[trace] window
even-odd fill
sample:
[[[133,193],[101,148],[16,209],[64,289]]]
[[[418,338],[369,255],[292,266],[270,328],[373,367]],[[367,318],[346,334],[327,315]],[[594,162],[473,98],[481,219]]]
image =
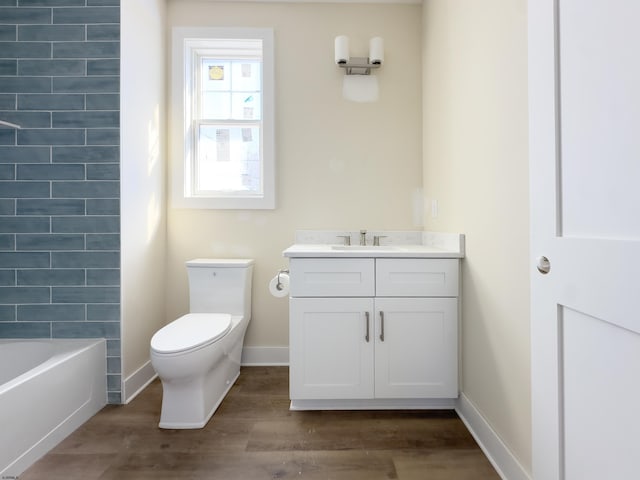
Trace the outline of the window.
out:
[[[273,31],[269,29],[193,28],[176,27],[173,31],[172,96],[173,117],[172,153],[173,175],[172,179],[173,203],[177,208],[275,209],[274,129],[273,96]]]

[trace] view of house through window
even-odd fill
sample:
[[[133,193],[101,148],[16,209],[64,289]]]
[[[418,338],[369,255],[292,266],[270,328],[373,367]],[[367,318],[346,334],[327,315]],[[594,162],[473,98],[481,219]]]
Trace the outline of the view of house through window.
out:
[[[261,62],[262,40],[251,41],[243,40],[237,46],[254,47],[255,52],[243,58],[228,58],[241,56],[230,51],[226,56],[212,49],[213,56],[205,53],[199,55],[197,66],[199,70],[196,77],[199,81],[197,89],[194,128],[197,146],[194,193],[198,194],[212,192],[262,194],[261,141],[261,119],[262,101]]]

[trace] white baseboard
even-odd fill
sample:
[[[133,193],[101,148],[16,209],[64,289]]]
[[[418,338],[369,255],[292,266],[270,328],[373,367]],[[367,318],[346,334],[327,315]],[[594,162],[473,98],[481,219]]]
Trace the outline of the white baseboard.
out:
[[[137,370],[123,381],[122,388],[122,403],[125,404],[129,403],[134,398],[148,385],[157,377],[157,375],[151,364],[150,359]]]
[[[503,480],[532,480],[529,474],[523,467],[517,459],[502,441],[490,425],[469,399],[462,393],[457,402],[456,411],[480,447]]]
[[[243,349],[241,363],[244,366],[289,366],[289,348],[285,346],[283,347],[245,347]]]

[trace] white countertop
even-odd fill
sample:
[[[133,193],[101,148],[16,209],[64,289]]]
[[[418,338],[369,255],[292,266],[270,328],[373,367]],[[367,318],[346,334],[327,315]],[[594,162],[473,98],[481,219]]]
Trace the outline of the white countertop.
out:
[[[462,253],[424,245],[372,246],[362,247],[344,247],[336,245],[316,244],[295,244],[283,251],[285,257],[295,258],[299,257],[314,258],[326,257],[343,258],[351,258],[355,257],[366,258],[463,258]]]
[[[301,238],[318,240],[335,239],[340,232],[322,232],[317,235],[304,231],[295,238],[299,241],[283,251],[283,256],[291,258],[388,258],[464,258],[464,235],[432,232],[420,232],[419,236],[403,234],[399,235],[394,232],[378,232],[381,233],[390,233],[383,238],[387,243],[380,246],[362,246],[356,245],[346,246],[335,243],[311,243],[299,242]],[[403,243],[409,239],[414,240],[414,243]],[[416,239],[423,243],[415,242]]]

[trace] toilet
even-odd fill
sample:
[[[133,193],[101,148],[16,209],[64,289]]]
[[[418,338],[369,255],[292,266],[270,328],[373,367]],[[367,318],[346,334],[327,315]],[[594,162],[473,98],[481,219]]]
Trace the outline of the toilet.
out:
[[[238,377],[244,337],[251,315],[251,294],[253,259],[194,259],[186,262],[189,286],[190,312],[166,325],[154,334],[150,343],[150,353],[151,363],[161,380],[163,389],[162,406],[159,427],[170,429],[192,429],[204,427]]]

